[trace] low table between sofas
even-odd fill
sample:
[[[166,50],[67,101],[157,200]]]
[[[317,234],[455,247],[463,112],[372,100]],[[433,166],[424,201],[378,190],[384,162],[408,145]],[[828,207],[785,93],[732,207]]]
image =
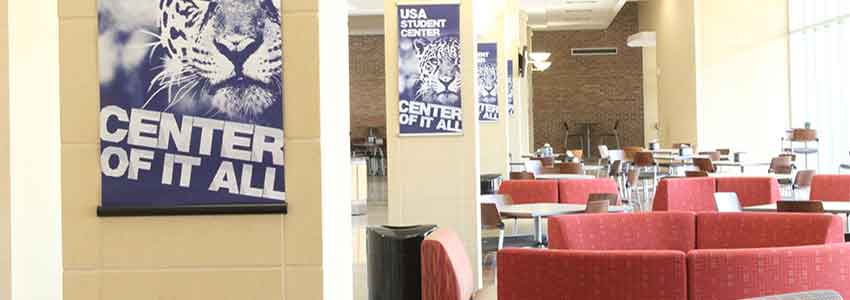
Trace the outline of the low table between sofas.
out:
[[[542,228],[542,219],[554,216],[570,214],[584,213],[586,209],[586,204],[580,204],[544,203],[535,203],[533,204],[526,204],[510,205],[500,208],[500,213],[502,217],[509,218],[532,218],[534,221],[534,238],[539,246],[543,245]],[[609,212],[621,212],[625,211],[625,206],[609,206]]]

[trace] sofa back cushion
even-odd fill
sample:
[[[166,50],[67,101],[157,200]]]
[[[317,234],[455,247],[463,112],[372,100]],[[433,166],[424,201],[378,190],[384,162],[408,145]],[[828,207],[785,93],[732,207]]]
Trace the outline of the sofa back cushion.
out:
[[[850,175],[818,175],[814,176],[810,190],[810,199],[824,201],[850,201]]]
[[[524,249],[505,249],[498,253],[498,300],[558,299],[595,299],[678,300],[687,299],[685,259],[685,253],[676,251],[578,251]]]
[[[850,244],[830,244],[826,245],[765,249],[733,249],[695,250],[688,253],[687,260],[689,299],[742,299],[810,290],[835,290],[846,299],[850,299],[850,284],[848,284],[848,266],[850,266]]]
[[[549,249],[590,250],[674,250],[686,252],[695,248],[695,215],[690,212],[653,212],[655,213],[587,214],[567,215],[550,218],[548,224]]]
[[[844,242],[844,232],[841,217],[827,214],[775,213],[748,213],[700,213],[696,215],[696,248],[701,249],[725,249],[800,246]]]
[[[553,180],[509,180],[503,182],[499,189],[499,194],[508,195],[512,198],[513,204],[546,203],[558,203],[558,182]]]
[[[597,179],[579,179],[559,180],[559,203],[586,204],[590,194],[598,193],[619,194],[617,184],[612,178],[601,178]]]
[[[699,178],[679,178],[663,179],[658,185],[653,204],[653,211],[717,211],[716,205],[714,199],[714,194],[716,191],[716,183],[715,178],[705,177]]]
[[[474,286],[472,269],[463,244],[456,232],[444,229],[438,229],[432,233],[422,242],[421,249],[421,279],[423,300],[469,300],[474,292]]]
[[[781,199],[780,191],[778,181],[772,177],[720,177],[716,178],[717,184],[717,192],[732,192],[737,194],[742,207],[774,203]]]

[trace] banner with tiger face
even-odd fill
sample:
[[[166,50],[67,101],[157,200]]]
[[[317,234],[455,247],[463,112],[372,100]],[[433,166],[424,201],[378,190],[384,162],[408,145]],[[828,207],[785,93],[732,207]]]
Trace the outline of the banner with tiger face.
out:
[[[399,109],[400,135],[458,134],[462,132],[459,9],[458,4],[438,4],[436,5],[398,5],[398,17],[399,43],[398,47],[399,77]]]
[[[102,205],[155,206],[178,206],[183,205],[277,203],[284,201],[283,63],[280,0],[99,0],[99,65],[100,69]]]
[[[498,106],[499,92],[498,71],[497,73],[498,63],[498,47],[496,43],[479,43],[477,55],[477,70],[478,74],[477,93],[479,112],[479,120],[486,122],[498,121],[499,117],[499,110]]]

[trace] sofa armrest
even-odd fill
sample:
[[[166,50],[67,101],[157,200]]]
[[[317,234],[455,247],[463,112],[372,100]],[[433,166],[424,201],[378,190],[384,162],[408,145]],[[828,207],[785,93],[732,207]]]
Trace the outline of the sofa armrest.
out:
[[[677,251],[589,251],[522,249],[508,249],[498,252],[498,300],[554,299],[623,299],[654,300],[675,299],[679,300],[687,298],[686,284],[685,253]]]
[[[688,253],[688,288],[691,299],[741,299],[809,290],[835,290],[844,297],[850,296],[850,244],[828,244],[826,245],[777,248],[706,250],[695,250]]]

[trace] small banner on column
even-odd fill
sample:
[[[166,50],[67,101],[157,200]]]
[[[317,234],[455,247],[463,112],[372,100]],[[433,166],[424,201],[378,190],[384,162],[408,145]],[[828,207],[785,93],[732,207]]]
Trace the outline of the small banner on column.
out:
[[[507,83],[506,85],[507,91],[506,93],[507,97],[508,113],[513,116],[515,112],[514,104],[515,106],[514,99],[514,95],[513,64],[513,60],[507,60]]]
[[[477,55],[478,79],[478,91],[479,121],[498,121],[499,117],[498,99],[499,95],[498,82],[497,63],[498,59],[497,52],[498,47],[496,43],[479,43]]]
[[[398,47],[399,77],[399,115],[400,135],[461,134],[462,129],[459,12],[459,4],[438,4],[436,5],[398,5],[398,17],[399,43]]]
[[[99,0],[99,46],[101,170],[103,207],[168,207],[204,205],[278,204],[285,200],[284,175],[283,84],[281,79],[283,67],[280,0],[224,1]]]

